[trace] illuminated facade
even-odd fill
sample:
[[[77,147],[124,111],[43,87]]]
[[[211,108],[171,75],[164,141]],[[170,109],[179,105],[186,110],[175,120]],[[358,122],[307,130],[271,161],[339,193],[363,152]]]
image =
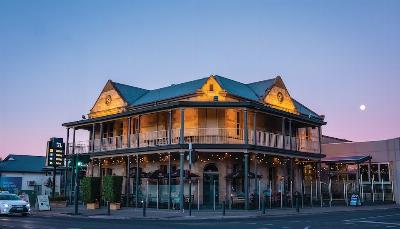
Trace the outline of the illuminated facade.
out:
[[[248,84],[241,83],[221,76],[214,75],[201,79],[153,90],[148,90],[108,81],[88,115],[89,118],[63,124],[67,129],[68,141],[67,154],[89,154],[91,159],[87,169],[87,176],[119,175],[124,177],[122,203],[132,206],[138,205],[144,198],[151,207],[166,208],[185,208],[189,199],[189,186],[191,182],[193,207],[218,207],[223,201],[233,208],[260,208],[262,200],[267,197],[271,206],[293,206],[293,193],[305,190],[305,179],[318,180],[318,174],[315,169],[304,168],[306,162],[317,168],[321,158],[321,126],[325,124],[323,116],[318,115],[291,97],[281,77]],[[83,142],[75,141],[75,131],[88,131],[89,139]],[[190,171],[187,157],[190,142],[195,152],[193,156],[194,162]]]

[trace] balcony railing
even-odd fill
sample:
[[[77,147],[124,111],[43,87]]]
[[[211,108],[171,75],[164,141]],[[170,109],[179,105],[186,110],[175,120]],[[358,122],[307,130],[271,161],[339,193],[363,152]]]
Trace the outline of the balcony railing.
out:
[[[75,143],[75,153],[83,153],[115,150],[128,148],[130,142],[130,148],[161,146],[180,143],[180,129],[173,129],[169,132],[168,130],[163,130],[139,133],[130,135],[130,139],[125,135],[112,137],[87,141],[83,141]],[[184,130],[184,143],[205,144],[244,144],[244,130],[240,128],[188,128]],[[259,130],[255,131],[256,139],[253,130],[248,130],[248,143],[274,148],[307,152],[319,152],[319,146],[318,142],[314,142],[307,139],[300,139],[295,137],[285,136],[264,131]],[[69,152],[72,153],[72,144],[70,143],[70,147]]]

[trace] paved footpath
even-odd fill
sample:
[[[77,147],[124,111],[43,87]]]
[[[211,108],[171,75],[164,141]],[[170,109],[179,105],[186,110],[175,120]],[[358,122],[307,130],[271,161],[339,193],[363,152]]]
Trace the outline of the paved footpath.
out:
[[[64,208],[55,208],[50,211],[33,211],[32,216],[63,216],[84,218],[113,219],[148,219],[171,220],[183,220],[206,219],[241,219],[246,218],[273,217],[294,215],[306,215],[322,213],[365,211],[391,209],[398,209],[400,206],[396,205],[378,205],[374,206],[347,207],[345,206],[335,207],[328,207],[320,208],[316,207],[312,208],[301,208],[299,213],[294,209],[290,208],[278,209],[266,209],[266,213],[264,216],[261,211],[255,210],[250,210],[246,211],[242,210],[231,210],[227,209],[224,217],[222,214],[222,210],[192,210],[192,216],[189,216],[188,210],[184,210],[184,214],[177,210],[151,209],[146,209],[146,217],[143,216],[143,209],[139,208],[123,208],[120,210],[112,210],[110,215],[107,214],[107,209],[103,207],[103,208],[95,210],[86,210],[83,206],[79,206],[79,215],[74,215],[74,208],[71,206]]]

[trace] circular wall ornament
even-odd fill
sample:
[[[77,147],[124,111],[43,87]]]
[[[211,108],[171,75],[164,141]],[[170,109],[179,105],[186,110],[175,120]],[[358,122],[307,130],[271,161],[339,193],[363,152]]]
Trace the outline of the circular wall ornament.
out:
[[[281,104],[284,100],[284,95],[280,92],[278,92],[277,95],[277,99]]]
[[[105,101],[106,105],[110,105],[112,100],[111,95],[109,95],[107,96]]]

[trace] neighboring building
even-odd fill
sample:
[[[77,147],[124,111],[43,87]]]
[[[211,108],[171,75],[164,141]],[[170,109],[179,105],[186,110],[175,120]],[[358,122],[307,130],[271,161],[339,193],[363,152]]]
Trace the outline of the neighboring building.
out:
[[[291,97],[281,77],[247,84],[216,75],[154,90],[144,89],[108,81],[88,115],[89,118],[63,124],[67,129],[67,154],[82,153],[89,154],[92,160],[87,169],[87,176],[119,175],[124,177],[123,194],[128,196],[128,204],[138,204],[144,197],[150,205],[160,207],[183,207],[184,197],[189,200],[189,173],[193,180],[192,198],[196,204],[209,207],[227,200],[230,205],[238,205],[245,208],[260,206],[258,196],[272,192],[271,206],[291,205],[293,193],[302,189],[303,185],[302,179],[315,180],[317,174],[314,167],[305,164],[316,164],[323,156],[320,151],[321,135],[321,126],[326,124],[323,117],[317,114]],[[88,130],[89,140],[84,143],[69,139],[71,128],[74,136],[77,130]],[[190,142],[197,153],[190,174],[186,155],[188,151]],[[303,171],[304,166],[308,166],[306,175]]]
[[[5,190],[18,194],[19,192],[28,191],[28,192],[35,191],[37,195],[45,194],[49,195],[52,189],[49,185],[52,181],[52,172],[45,169],[45,157],[41,156],[24,155],[20,155],[10,154],[4,160],[0,162],[0,187]],[[56,179],[56,193],[60,193],[60,176],[61,175],[57,174]]]
[[[362,142],[349,142],[326,144],[322,144],[323,153],[327,156],[323,160],[326,162],[336,162],[336,169],[331,168],[331,172],[339,174],[334,177],[340,182],[344,179],[348,184],[353,183],[356,190],[359,185],[362,196],[365,201],[395,201],[399,204],[400,196],[400,138],[386,140]],[[357,172],[357,164],[359,164],[359,168]]]
[[[334,137],[323,135],[322,138],[322,144],[340,143],[351,142],[353,141],[351,141],[346,139],[342,139]]]

